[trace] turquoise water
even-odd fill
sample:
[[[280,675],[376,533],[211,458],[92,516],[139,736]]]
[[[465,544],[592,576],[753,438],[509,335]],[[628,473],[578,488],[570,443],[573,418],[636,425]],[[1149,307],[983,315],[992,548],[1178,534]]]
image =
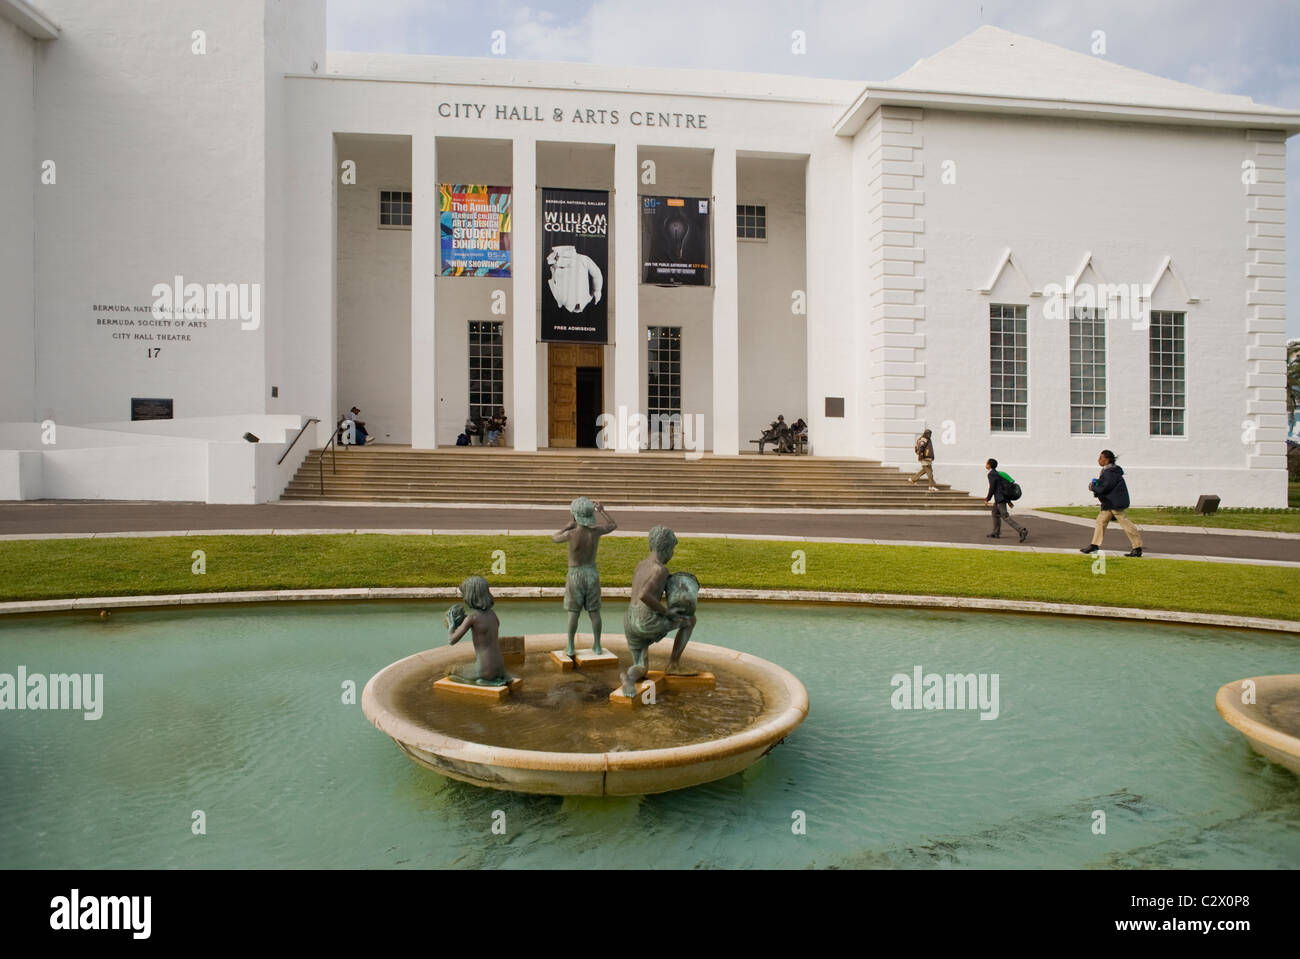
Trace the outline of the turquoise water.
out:
[[[714,603],[701,606],[697,639],[749,651],[792,670],[809,688],[812,714],[781,746],[743,774],[688,791],[628,799],[566,799],[494,792],[444,779],[413,764],[362,716],[359,692],[371,675],[397,658],[444,641],[443,603],[247,607],[116,613],[107,621],[82,615],[0,620],[0,673],[103,673],[104,716],[87,722],[80,712],[0,710],[0,867],[1175,867],[1294,868],[1300,866],[1300,779],[1256,757],[1214,710],[1214,694],[1222,683],[1250,675],[1300,672],[1300,637],[1003,615]],[[924,672],[998,674],[998,719],[980,720],[978,711],[902,711],[891,708],[891,676]],[[497,607],[506,633],[558,632],[565,618],[558,602],[501,603]],[[206,816],[206,835],[191,833],[196,809]],[[357,705],[341,702],[346,681],[355,682]],[[1092,833],[1096,809],[1106,813],[1106,834]],[[611,603],[606,618],[613,625],[622,604]]]

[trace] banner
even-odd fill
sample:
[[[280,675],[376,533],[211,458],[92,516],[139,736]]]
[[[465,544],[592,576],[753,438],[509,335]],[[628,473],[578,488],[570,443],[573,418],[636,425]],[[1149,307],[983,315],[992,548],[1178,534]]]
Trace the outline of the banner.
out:
[[[647,284],[708,286],[710,282],[710,200],[706,198],[693,198],[641,196],[641,246],[643,261],[642,283]]]
[[[541,252],[543,283],[541,340],[554,342],[607,343],[607,311],[606,281],[609,243],[608,226],[609,195],[607,191],[544,189],[542,197],[543,239]]]
[[[441,184],[440,189],[440,237],[441,259],[440,276],[459,276],[511,277],[511,187]]]

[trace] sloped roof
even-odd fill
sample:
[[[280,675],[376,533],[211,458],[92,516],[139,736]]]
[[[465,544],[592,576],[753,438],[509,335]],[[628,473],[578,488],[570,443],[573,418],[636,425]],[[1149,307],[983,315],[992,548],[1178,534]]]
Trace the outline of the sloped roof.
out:
[[[1300,130],[1300,111],[1260,105],[1247,96],[1216,93],[1117,64],[1100,56],[1083,53],[986,25],[885,83],[869,84],[856,104],[841,118],[839,133],[851,133],[865,118],[862,110],[885,103],[1010,112],[1050,112],[1086,116],[1269,127]]]
[[[502,86],[657,94],[719,96],[744,99],[781,100],[838,105],[851,103],[861,90],[863,82],[809,77],[724,71],[527,60],[328,51],[324,74],[337,78]]]

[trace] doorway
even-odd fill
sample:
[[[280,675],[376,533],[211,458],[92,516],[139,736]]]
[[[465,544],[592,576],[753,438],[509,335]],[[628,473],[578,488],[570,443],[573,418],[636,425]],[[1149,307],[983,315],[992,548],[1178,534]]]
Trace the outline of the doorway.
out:
[[[598,431],[597,419],[603,411],[602,394],[602,371],[601,367],[579,366],[577,370],[577,394],[576,398],[577,416],[577,446],[581,448],[596,448]]]
[[[555,448],[596,447],[597,419],[603,410],[603,345],[552,344],[548,345],[548,426],[549,446]]]

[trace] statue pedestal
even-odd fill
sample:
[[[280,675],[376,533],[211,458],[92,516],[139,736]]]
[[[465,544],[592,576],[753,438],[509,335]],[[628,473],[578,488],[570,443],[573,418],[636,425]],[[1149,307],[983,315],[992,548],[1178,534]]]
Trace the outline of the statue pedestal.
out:
[[[487,702],[500,702],[509,697],[511,693],[522,688],[523,682],[521,678],[513,678],[508,685],[496,686],[485,686],[457,681],[449,677],[444,677],[434,683],[433,687],[436,692],[476,699]]]
[[[614,705],[629,708],[634,708],[647,704],[643,702],[642,697],[646,690],[653,688],[657,691],[663,688],[648,678],[640,681],[636,684],[636,695],[629,697],[622,692],[621,686],[609,694],[609,702]]]
[[[670,674],[660,670],[649,670],[646,675],[646,680],[652,680],[664,689],[716,689],[716,676],[710,672],[702,672],[684,675]]]
[[[518,665],[525,663],[525,636],[502,636],[498,639],[504,663]]]
[[[579,667],[598,666],[617,666],[619,661],[617,655],[607,650],[598,654],[590,650],[578,650],[575,657]]]
[[[565,671],[572,670],[576,666],[581,667],[604,666],[618,666],[618,658],[616,654],[607,650],[598,655],[589,649],[581,649],[575,651],[574,657],[570,657],[562,650],[554,650],[549,653],[551,661]]]

